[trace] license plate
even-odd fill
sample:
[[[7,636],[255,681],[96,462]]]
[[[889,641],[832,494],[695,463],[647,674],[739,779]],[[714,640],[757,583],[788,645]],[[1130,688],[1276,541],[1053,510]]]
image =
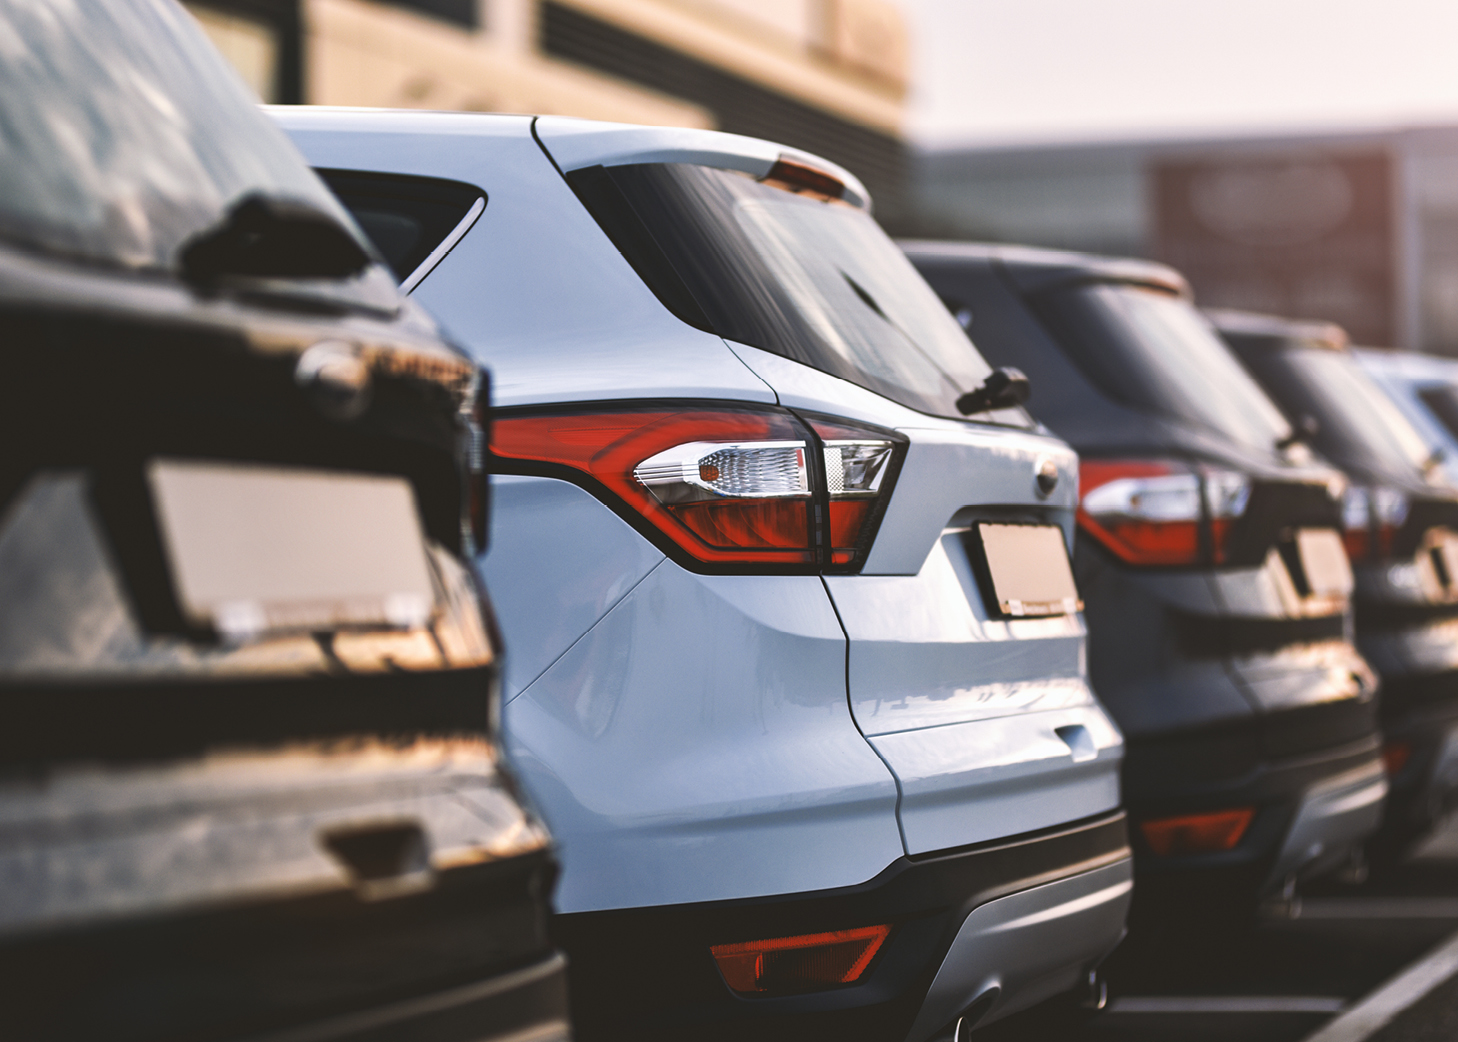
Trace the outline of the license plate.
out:
[[[237,639],[283,631],[331,630],[348,627],[416,627],[428,621],[436,601],[412,487],[402,478],[303,469],[154,459],[148,466],[148,477],[177,603],[189,624]]]
[[[1352,592],[1354,584],[1353,575],[1341,537],[1332,529],[1299,529],[1295,537],[1302,568],[1311,594],[1319,596],[1347,596]]]
[[[997,607],[1004,615],[1017,617],[1071,614],[1082,609],[1071,568],[1062,529],[1049,525],[1016,525],[981,523],[978,528]]]

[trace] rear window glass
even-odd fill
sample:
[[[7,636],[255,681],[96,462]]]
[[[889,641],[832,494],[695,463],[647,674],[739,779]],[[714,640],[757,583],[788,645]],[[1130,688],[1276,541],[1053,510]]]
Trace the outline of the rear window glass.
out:
[[[343,203],[401,281],[412,275],[484,198],[484,193],[474,186],[443,179],[390,175],[320,168],[319,174]]]
[[[209,42],[191,16],[170,0],[110,0],[106,3],[60,3],[43,0],[0,0],[0,238],[14,245],[135,268],[169,268],[181,243],[222,221],[229,206],[253,191],[307,203],[347,222],[344,212]]]
[[[1287,342],[1287,346],[1269,347],[1269,338],[1260,338],[1241,354],[1260,376],[1289,416],[1312,415],[1320,425],[1313,446],[1338,465],[1356,465],[1400,479],[1422,479],[1433,451],[1422,436],[1350,354],[1320,346],[1304,346],[1298,341]]]
[[[1053,292],[1039,301],[1039,308],[1065,352],[1108,397],[1144,411],[1199,425],[1250,447],[1271,451],[1291,430],[1276,407],[1193,306],[1175,294],[1126,284],[1094,283]]]
[[[614,242],[667,307],[685,321],[726,338],[784,356],[859,385],[918,411],[963,419],[954,403],[960,395],[981,385],[991,369],[906,258],[867,213],[844,203],[781,189],[736,172],[685,164],[645,164],[574,171],[568,178],[573,188]],[[1025,412],[1017,408],[979,416],[996,422],[1030,425]]]
[[[1422,388],[1417,392],[1420,399],[1425,403],[1432,414],[1454,438],[1458,438],[1458,388],[1451,385],[1436,385]]]

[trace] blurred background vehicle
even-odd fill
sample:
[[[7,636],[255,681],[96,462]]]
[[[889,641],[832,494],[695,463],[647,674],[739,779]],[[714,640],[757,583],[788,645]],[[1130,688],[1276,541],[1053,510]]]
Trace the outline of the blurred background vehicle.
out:
[[[1346,335],[1337,325],[1222,310],[1209,313],[1218,331],[1315,450],[1346,472],[1350,480],[1343,506],[1343,537],[1356,573],[1356,638],[1363,653],[1383,679],[1382,724],[1385,737],[1384,755],[1392,787],[1380,841],[1388,861],[1430,830],[1458,798],[1458,491],[1443,475],[1440,452],[1409,423],[1395,403],[1370,379],[1349,350]]]
[[[1350,641],[1352,578],[1340,542],[1342,475],[1317,460],[1195,310],[1186,283],[1171,269],[1148,262],[978,244],[905,242],[907,253],[992,364],[1016,366],[1032,380],[1034,412],[1081,453],[1080,501],[1074,563],[1089,625],[1089,669],[1094,688],[1127,737],[1123,792],[1133,823],[1137,869],[1136,919],[1155,925],[1174,913],[1238,921],[1254,912],[1257,900],[1287,893],[1297,879],[1342,865],[1377,826],[1386,787],[1376,727],[1377,680]]]
[[[574,1019],[582,1038],[906,1038],[920,1042],[1079,987],[1122,934],[1132,867],[1116,783],[1122,742],[1084,679],[1084,635],[1066,549],[1073,525],[1075,456],[1025,415],[871,217],[866,189],[848,173],[816,157],[745,137],[546,118],[276,109],[272,111],[392,260],[397,276],[494,371],[496,382],[492,548],[479,564],[497,597],[513,654],[506,668],[505,734],[525,781],[564,846],[557,932],[571,959]]]
[[[1437,459],[1449,484],[1458,487],[1458,360],[1410,352],[1376,348],[1353,348],[1352,353],[1363,369],[1388,395],[1429,445],[1432,457]]]
[[[468,559],[484,533],[481,375],[400,292],[348,217],[178,6],[159,0],[65,5],[2,0],[0,77],[0,306],[5,330],[0,425],[7,447],[0,473],[0,683],[6,707],[0,790],[0,976],[7,1038],[229,1041],[304,1029],[310,1039],[567,1039],[564,965],[546,935],[555,867],[545,827],[520,801],[497,749],[498,645]]]

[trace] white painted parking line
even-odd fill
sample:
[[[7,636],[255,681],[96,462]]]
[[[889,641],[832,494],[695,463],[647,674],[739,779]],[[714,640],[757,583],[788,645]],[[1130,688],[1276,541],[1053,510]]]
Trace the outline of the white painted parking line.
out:
[[[1303,899],[1292,917],[1299,920],[1418,919],[1458,919],[1458,898],[1430,897],[1373,897],[1369,898],[1325,898]]]
[[[1106,1009],[1105,1013],[1308,1013],[1333,1014],[1341,1012],[1348,1004],[1341,997],[1313,996],[1127,996],[1113,1000]]]
[[[1435,949],[1304,1040],[1304,1042],[1362,1042],[1372,1036],[1400,1013],[1458,972],[1458,933],[1455,933]]]

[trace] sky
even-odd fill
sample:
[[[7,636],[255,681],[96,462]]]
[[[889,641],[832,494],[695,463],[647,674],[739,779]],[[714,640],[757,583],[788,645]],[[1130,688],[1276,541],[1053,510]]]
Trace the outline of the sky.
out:
[[[1458,122],[1458,0],[899,0],[911,20],[913,83],[907,130],[922,145],[1046,141],[1186,133],[1212,129],[1255,130],[1448,121]]]

